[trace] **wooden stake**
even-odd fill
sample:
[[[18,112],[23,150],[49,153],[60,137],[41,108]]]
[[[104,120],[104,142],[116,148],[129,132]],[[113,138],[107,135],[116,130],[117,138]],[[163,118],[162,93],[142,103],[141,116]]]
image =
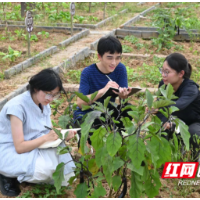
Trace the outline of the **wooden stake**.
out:
[[[103,19],[105,19],[106,10],[106,6],[107,2],[104,2],[104,12]]]
[[[31,57],[30,52],[30,33],[27,33],[28,45],[28,57],[30,58]]]
[[[89,14],[91,11],[91,3],[93,2],[89,2]]]
[[[71,15],[71,36],[73,36],[73,15]]]

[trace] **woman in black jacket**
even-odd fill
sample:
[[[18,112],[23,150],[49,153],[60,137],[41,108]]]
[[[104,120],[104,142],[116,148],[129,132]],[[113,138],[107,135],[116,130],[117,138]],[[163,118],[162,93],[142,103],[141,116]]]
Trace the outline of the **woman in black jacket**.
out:
[[[174,91],[174,95],[178,97],[178,99],[175,99],[176,105],[173,105],[180,109],[172,114],[176,116],[186,123],[189,127],[189,131],[191,135],[190,142],[193,146],[194,149],[199,148],[197,144],[193,139],[193,135],[197,135],[200,136],[200,93],[198,84],[191,80],[190,79],[192,68],[185,57],[179,53],[173,53],[166,57],[164,61],[163,66],[160,70],[163,78],[159,84],[160,88],[163,84],[167,85],[169,82],[173,87]],[[157,115],[165,124],[166,129],[169,129],[171,125],[167,120],[161,113],[157,113]]]

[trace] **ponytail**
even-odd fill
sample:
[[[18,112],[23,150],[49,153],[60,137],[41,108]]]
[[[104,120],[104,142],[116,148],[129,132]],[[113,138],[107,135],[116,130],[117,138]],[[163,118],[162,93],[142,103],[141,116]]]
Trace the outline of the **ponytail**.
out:
[[[190,63],[188,63],[187,68],[183,71],[185,71],[185,73],[183,77],[184,78],[189,79],[191,75],[192,71],[192,65],[191,67]]]

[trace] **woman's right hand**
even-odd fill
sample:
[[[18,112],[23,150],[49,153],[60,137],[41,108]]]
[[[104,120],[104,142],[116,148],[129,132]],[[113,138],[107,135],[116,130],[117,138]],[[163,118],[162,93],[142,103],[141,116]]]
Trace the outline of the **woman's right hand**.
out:
[[[56,134],[54,130],[52,130],[47,134],[45,136],[45,141],[54,141],[58,139],[59,138],[57,134]]]

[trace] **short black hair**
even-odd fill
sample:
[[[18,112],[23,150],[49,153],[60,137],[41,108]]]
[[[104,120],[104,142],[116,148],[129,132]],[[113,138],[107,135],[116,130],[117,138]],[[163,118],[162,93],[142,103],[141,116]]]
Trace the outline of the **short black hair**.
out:
[[[99,55],[102,56],[105,54],[103,53],[109,52],[111,54],[118,53],[122,53],[122,46],[120,42],[116,37],[112,36],[107,36],[109,37],[103,37],[99,40],[98,44],[97,49]]]
[[[48,68],[41,71],[37,74],[31,77],[30,82],[29,80],[29,85],[27,87],[28,91],[29,89],[31,94],[35,93],[35,89],[38,90],[47,91],[51,91],[55,89],[57,87],[59,87],[59,91],[61,91],[61,89],[64,93],[63,85],[62,87],[62,82],[59,76],[53,69],[49,68]]]
[[[164,61],[167,61],[168,65],[177,72],[179,73],[180,71],[184,70],[185,72],[184,76],[183,77],[183,78],[188,79],[190,78],[192,71],[192,67],[185,57],[185,56],[181,55],[183,54],[177,53],[174,53],[170,54],[170,55],[166,57]]]

